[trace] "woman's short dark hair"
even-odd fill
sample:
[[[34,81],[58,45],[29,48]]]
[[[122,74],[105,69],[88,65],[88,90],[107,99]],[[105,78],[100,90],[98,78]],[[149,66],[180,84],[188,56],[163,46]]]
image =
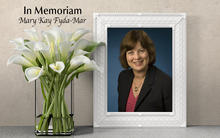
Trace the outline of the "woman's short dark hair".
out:
[[[127,62],[126,56],[126,52],[133,49],[139,41],[141,45],[142,45],[144,49],[146,49],[149,55],[149,65],[153,65],[155,63],[156,59],[156,54],[155,47],[152,40],[150,38],[147,34],[147,33],[141,30],[132,30],[127,33],[123,39],[120,46],[120,61],[123,68],[129,68],[129,66]]]

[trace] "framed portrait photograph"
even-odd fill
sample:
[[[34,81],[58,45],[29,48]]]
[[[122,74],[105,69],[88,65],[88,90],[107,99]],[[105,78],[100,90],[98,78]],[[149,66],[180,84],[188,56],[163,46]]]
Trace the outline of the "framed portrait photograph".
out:
[[[186,127],[186,15],[183,13],[94,13],[94,41],[106,42],[106,45],[98,48],[94,55],[94,59],[103,70],[102,72],[95,71],[93,75],[94,103],[94,127]]]

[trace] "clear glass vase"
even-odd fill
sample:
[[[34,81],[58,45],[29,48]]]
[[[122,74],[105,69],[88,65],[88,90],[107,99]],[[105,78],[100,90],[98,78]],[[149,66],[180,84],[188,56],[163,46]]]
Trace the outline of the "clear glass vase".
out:
[[[64,90],[59,92],[55,90],[51,90],[52,88],[49,90],[44,88],[42,90],[42,85],[41,81],[35,81],[35,135],[40,136],[44,136],[55,135],[57,136],[72,135],[74,131],[74,123],[72,109],[72,83],[71,81],[71,85]],[[59,89],[59,86],[54,86],[58,89]]]

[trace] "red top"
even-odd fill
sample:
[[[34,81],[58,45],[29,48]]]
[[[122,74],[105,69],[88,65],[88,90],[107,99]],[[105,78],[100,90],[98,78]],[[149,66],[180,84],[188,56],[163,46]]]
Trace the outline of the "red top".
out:
[[[135,107],[137,99],[138,99],[138,95],[135,99],[135,97],[133,93],[132,89],[131,87],[129,94],[126,106],[126,112],[134,112]]]

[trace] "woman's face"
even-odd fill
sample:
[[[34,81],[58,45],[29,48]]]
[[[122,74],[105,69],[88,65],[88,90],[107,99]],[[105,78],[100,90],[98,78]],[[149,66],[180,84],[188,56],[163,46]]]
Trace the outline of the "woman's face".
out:
[[[147,50],[141,46],[140,42],[137,42],[136,46],[134,47],[135,48],[126,52],[126,57],[128,65],[133,69],[133,71],[139,72],[146,71],[146,70],[148,66],[149,60],[149,56]]]

